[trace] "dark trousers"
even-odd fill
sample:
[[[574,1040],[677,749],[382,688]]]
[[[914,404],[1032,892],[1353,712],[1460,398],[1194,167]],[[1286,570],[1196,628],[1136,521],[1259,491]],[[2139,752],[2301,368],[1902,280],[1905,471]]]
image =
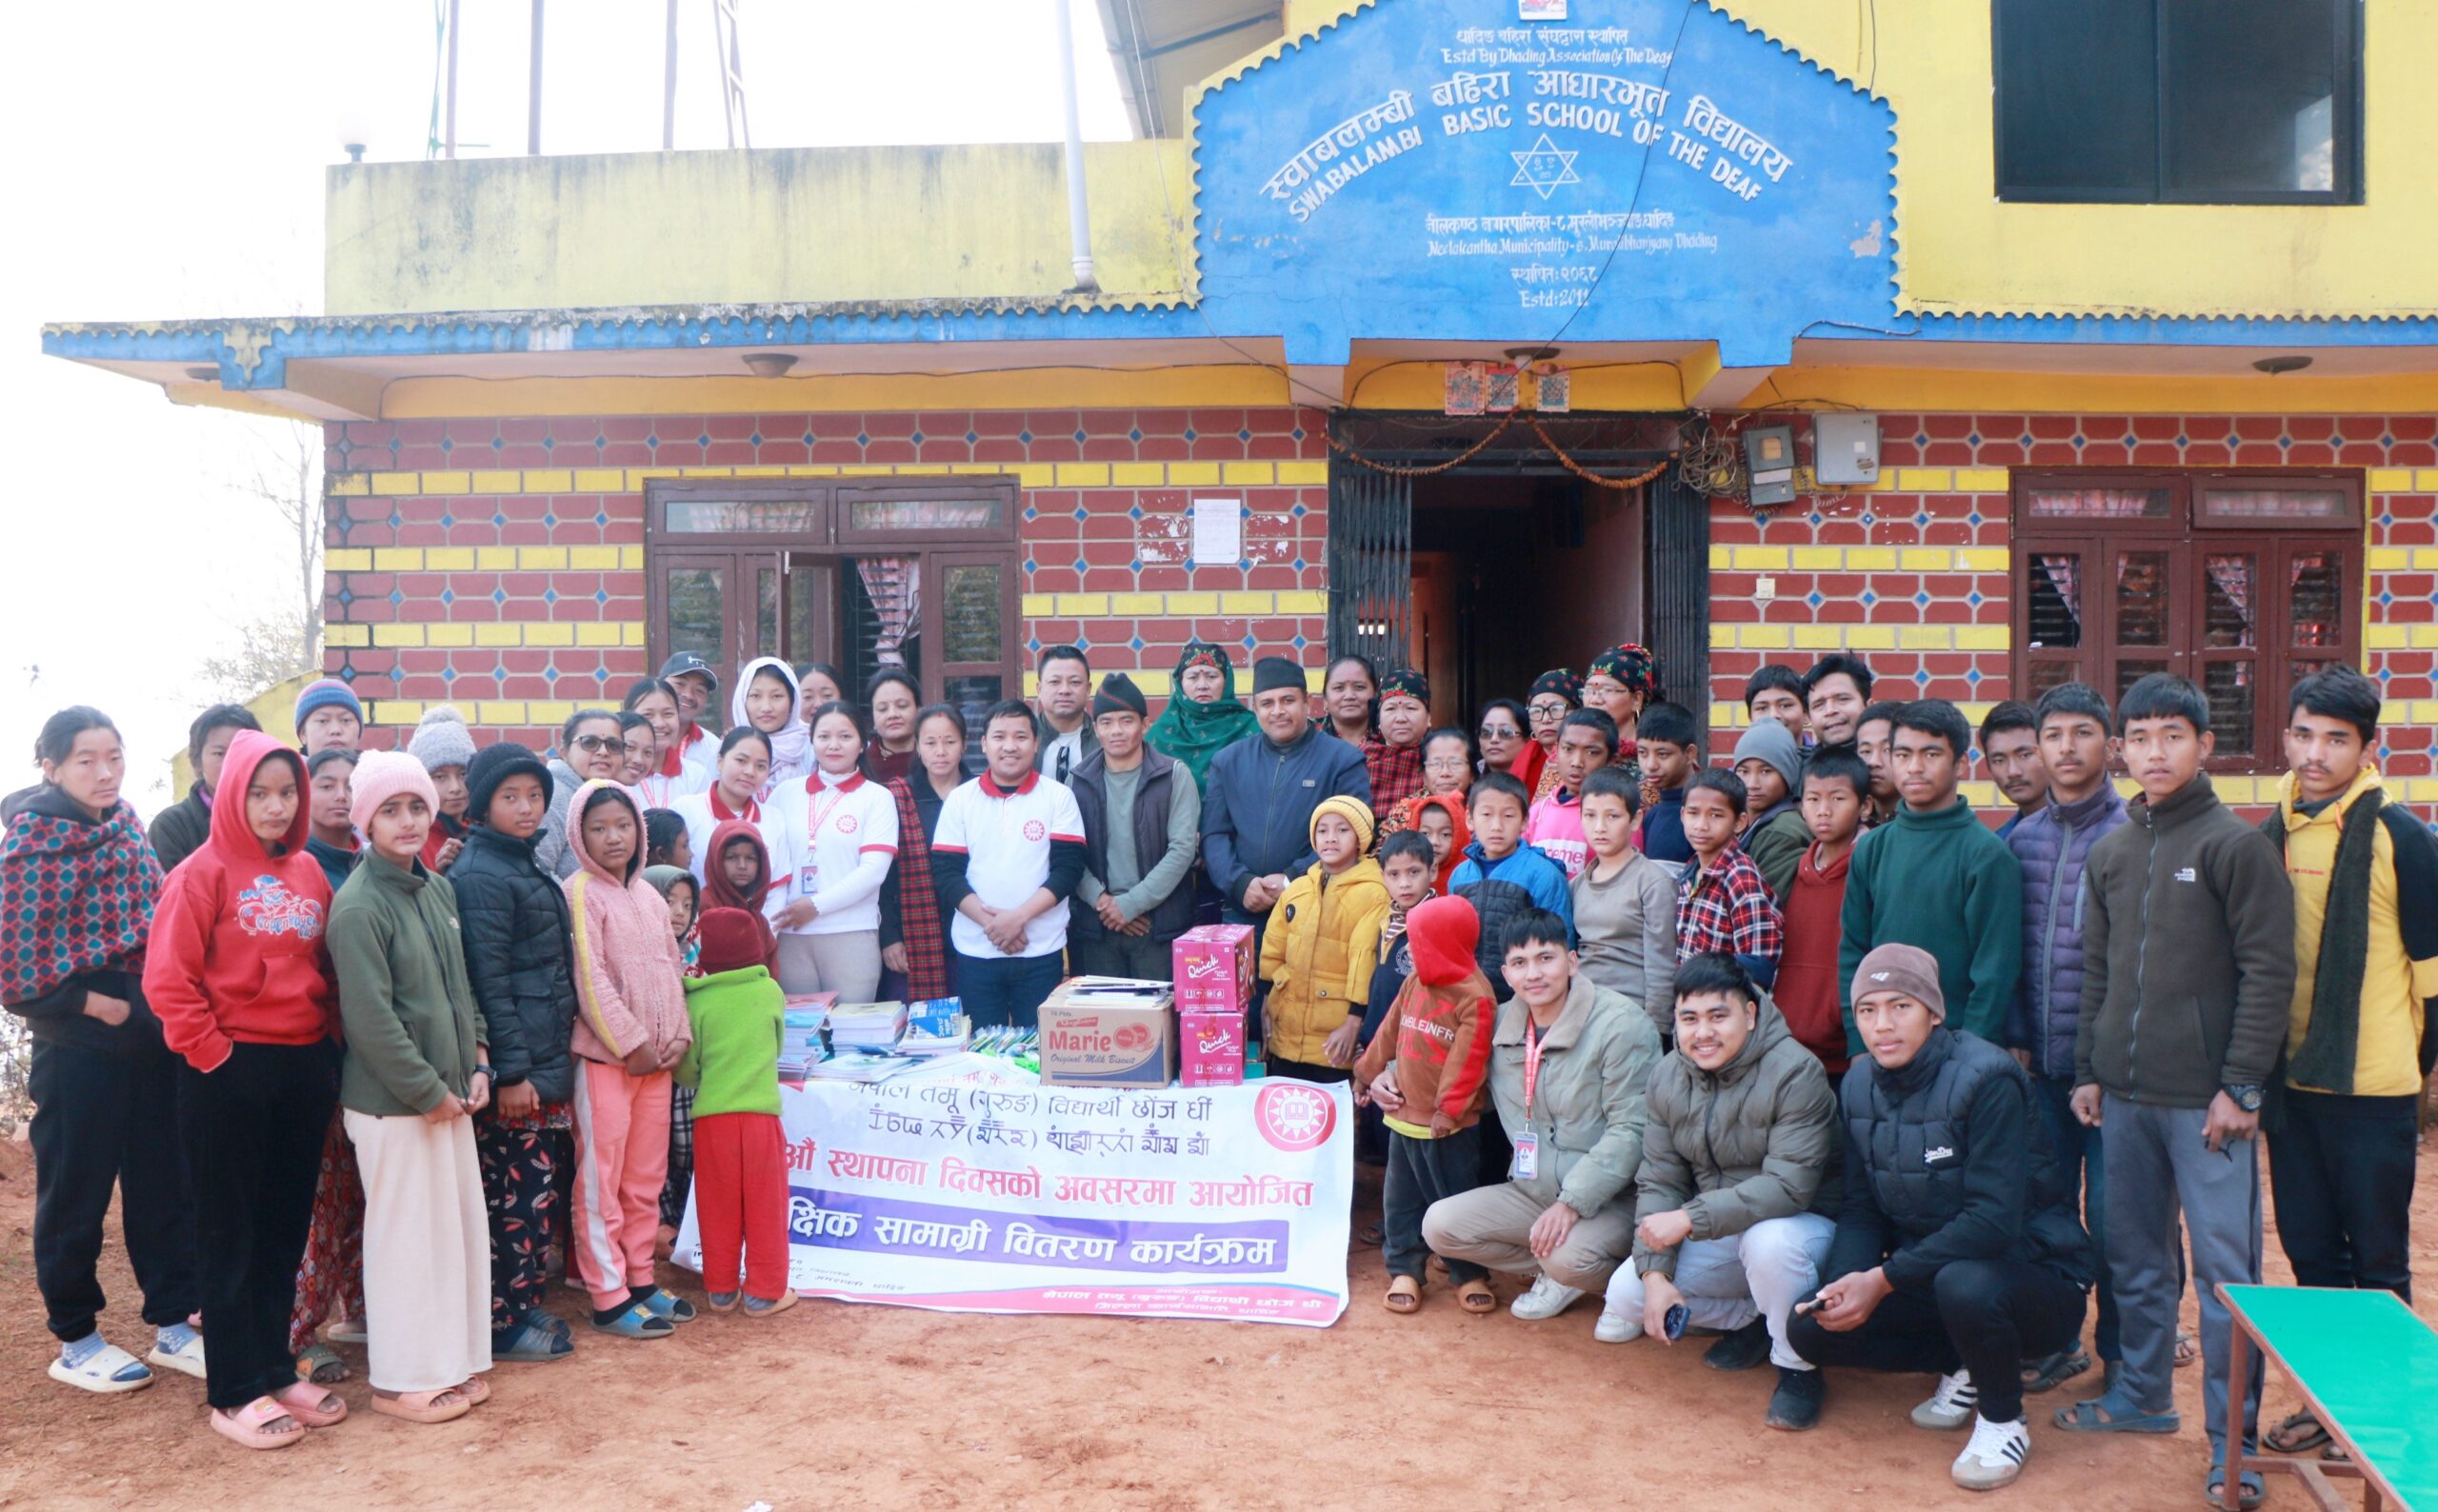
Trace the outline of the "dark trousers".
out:
[[[1103,929],[1088,937],[1079,931],[1070,936],[1070,961],[1076,975],[1103,975],[1167,982],[1173,978],[1173,936],[1129,936]]]
[[[186,1153],[175,1113],[179,1060],[162,1048],[125,1055],[38,1041],[32,1044],[27,1091],[36,1106],[30,1130],[37,1190],[32,1231],[36,1279],[53,1336],[66,1343],[91,1335],[107,1301],[96,1272],[113,1185],[122,1195],[122,1225],[129,1257],[144,1299],[142,1319],[157,1327],[184,1322],[199,1303],[193,1211]]]
[[[975,1028],[1010,1025],[1027,1029],[1037,1028],[1039,1005],[1064,977],[1062,954],[1055,952],[1036,957],[978,957],[953,951],[963,1009]]]
[[[2085,1313],[2085,1294],[2071,1282],[2028,1261],[1958,1261],[1939,1269],[1928,1295],[1902,1290],[1888,1295],[1859,1328],[1843,1332],[1828,1330],[1807,1312],[1789,1318],[1787,1342],[1812,1364],[1893,1372],[1950,1373],[1962,1366],[1979,1392],[1979,1415],[1986,1421],[2009,1423],[2023,1417],[2020,1363],[2052,1353],[2078,1338]]]
[[[309,1046],[235,1043],[229,1059],[208,1075],[180,1064],[178,1117],[193,1171],[204,1329],[207,1339],[207,1398],[212,1407],[230,1412],[295,1383],[295,1359],[288,1347],[297,1272],[310,1226],[325,1138],[337,1100],[341,1047],[328,1041]]]
[[[1387,1273],[1422,1279],[1429,1251],[1421,1232],[1423,1216],[1432,1203],[1470,1190],[1479,1184],[1478,1125],[1437,1139],[1418,1139],[1390,1129],[1384,1192],[1383,1250]],[[1488,1271],[1478,1263],[1450,1258],[1446,1260],[1449,1280],[1457,1284],[1485,1277]]]
[[[2288,1089],[2284,1093],[2284,1126],[2267,1140],[2279,1239],[2300,1286],[2387,1289],[2410,1302],[2409,1212],[2415,1179],[2418,1098],[2410,1094],[2372,1098]]]
[[[489,1217],[491,1270],[491,1328],[501,1334],[517,1327],[529,1313],[545,1307],[548,1278],[546,1253],[564,1220],[567,1174],[575,1164],[572,1131],[507,1124],[486,1113],[476,1119],[476,1150]]]
[[[1273,1054],[1265,1058],[1265,1072],[1268,1077],[1295,1080],[1313,1084],[1329,1084],[1349,1083],[1351,1076],[1350,1068],[1293,1061]]]
[[[2106,1191],[2103,1128],[2083,1125],[2070,1109],[2071,1078],[2032,1075],[2033,1102],[2051,1145],[2061,1160],[2070,1184],[2080,1178],[2084,1220],[2091,1240],[2097,1275],[2094,1346],[2103,1363],[2122,1360],[2118,1310],[2106,1264]]]

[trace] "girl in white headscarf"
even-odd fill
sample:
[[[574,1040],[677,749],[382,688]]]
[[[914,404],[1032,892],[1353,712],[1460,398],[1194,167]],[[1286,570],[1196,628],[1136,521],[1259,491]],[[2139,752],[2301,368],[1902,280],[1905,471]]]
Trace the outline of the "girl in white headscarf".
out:
[[[769,776],[760,797],[767,799],[774,788],[789,781],[803,778],[813,769],[810,734],[799,715],[800,687],[789,665],[774,657],[760,657],[745,665],[731,697],[730,726],[748,725],[769,737],[772,758]]]

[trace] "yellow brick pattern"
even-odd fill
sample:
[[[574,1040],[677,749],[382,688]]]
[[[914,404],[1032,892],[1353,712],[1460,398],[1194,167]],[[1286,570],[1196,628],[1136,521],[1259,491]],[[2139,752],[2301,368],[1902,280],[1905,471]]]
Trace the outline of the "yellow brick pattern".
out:
[[[1925,625],[1715,624],[1710,625],[1709,645],[1714,649],[1813,650],[1848,649],[1862,650],[2004,651],[2011,647],[2010,627],[2001,624]],[[2416,627],[2438,632],[2438,626]]]
[[[1931,572],[1965,571],[2005,573],[2010,570],[2011,553],[2006,547],[1858,547],[1713,545],[1709,548],[1711,570],[1763,571]],[[2438,548],[2421,548],[2438,565]]]
[[[641,545],[579,547],[543,547],[332,548],[325,552],[326,570],[403,572],[458,570],[638,570],[644,567],[645,549]]]
[[[1083,619],[1188,617],[1319,616],[1328,613],[1328,593],[1324,590],[1290,590],[1201,591],[1026,594],[1021,597],[1020,613],[1027,619],[1057,617]]]
[[[481,622],[368,624],[332,624],[326,627],[326,644],[332,648],[390,647],[396,648],[450,647],[644,647],[647,644],[646,626],[641,622]]]
[[[1325,487],[1329,465],[1322,460],[1145,463],[943,463],[698,466],[616,468],[340,472],[330,474],[327,492],[335,497],[405,497],[431,495],[641,493],[649,479],[1015,476],[1026,488],[1068,487],[1078,488],[1192,487]]]

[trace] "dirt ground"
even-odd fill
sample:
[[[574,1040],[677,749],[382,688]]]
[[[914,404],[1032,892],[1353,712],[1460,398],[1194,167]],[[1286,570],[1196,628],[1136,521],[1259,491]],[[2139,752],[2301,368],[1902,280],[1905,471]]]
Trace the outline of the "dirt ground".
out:
[[[208,1432],[200,1383],[175,1374],[126,1398],[91,1398],[43,1378],[50,1348],[30,1274],[31,1174],[21,1144],[0,1148],[0,1507],[563,1506],[790,1511],[820,1507],[1077,1506],[1143,1508],[1695,1506],[1709,1512],[1757,1512],[1797,1501],[1810,1512],[1972,1505],[1946,1476],[1961,1436],[1925,1434],[1905,1420],[1928,1380],[1835,1375],[1822,1426],[1802,1436],[1762,1426],[1769,1370],[1725,1376],[1701,1366],[1697,1345],[1595,1343],[1591,1300],[1549,1323],[1460,1315],[1443,1285],[1412,1320],[1385,1313],[1378,1251],[1356,1251],[1349,1313],[1329,1330],[1190,1322],[964,1316],[810,1301],[769,1322],[707,1317],[666,1343],[617,1343],[581,1332],[572,1361],[495,1369],[493,1401],[457,1423],[423,1428],[370,1414],[360,1377],[341,1387],[357,1416],[287,1452],[249,1454]],[[2174,1439],[2076,1440],[2048,1426],[2048,1410],[2096,1383],[2096,1374],[2033,1402],[2034,1455],[2012,1498],[2091,1512],[2202,1505],[2198,1369],[2176,1377],[2186,1429]],[[2438,1293],[2438,1162],[2427,1161],[2415,1204],[2415,1275]],[[104,1261],[114,1338],[137,1344],[131,1281],[114,1241]],[[1357,1224],[1376,1218],[1376,1173],[1364,1172]],[[2272,1480],[2271,1505],[2303,1506],[2301,1488]],[[2288,1411],[2291,1393],[2272,1379],[2268,1411]],[[676,1289],[700,1301],[690,1274],[670,1271]],[[2268,1279],[2288,1279],[2272,1237]]]

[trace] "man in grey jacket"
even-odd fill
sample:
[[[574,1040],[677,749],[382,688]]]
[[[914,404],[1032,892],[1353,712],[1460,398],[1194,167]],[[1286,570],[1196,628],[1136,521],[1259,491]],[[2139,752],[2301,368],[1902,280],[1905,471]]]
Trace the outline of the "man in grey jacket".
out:
[[[1819,1372],[1785,1341],[1791,1308],[1815,1289],[1836,1227],[1836,1104],[1821,1061],[1797,1042],[1775,1008],[1732,955],[1702,955],[1682,964],[1675,977],[1674,1048],[1651,1078],[1646,1108],[1634,1254],[1611,1278],[1595,1338],[1621,1343],[1652,1332],[1673,1344],[1668,1315],[1682,1306],[1679,1322],[1726,1330],[1703,1356],[1712,1368],[1739,1371],[1771,1359],[1779,1375],[1765,1421],[1772,1427],[1799,1431],[1815,1425],[1824,1397]]]
[[[2086,1125],[2105,1126],[2107,1265],[2119,1314],[2125,1363],[2118,1382],[2098,1397],[2054,1414],[2067,1431],[2171,1433],[2181,1426],[2172,1403],[2172,1364],[2179,1299],[2178,1215],[2190,1241],[2192,1287],[2200,1302],[2206,1422],[2213,1458],[2205,1494],[2216,1500],[2224,1476],[2231,1318],[2216,1291],[2220,1283],[2261,1281],[2262,1224],[2256,1137],[2264,1091],[2284,1042],[2295,982],[2293,894],[2272,844],[2219,803],[2203,767],[2214,747],[2206,698],[2188,680],[2154,673],[2127,690],[2116,715],[2127,766],[2143,790],[2127,822],[2090,850],[2073,1111]],[[2255,1374],[2245,1407],[2245,1448],[2252,1447],[2260,1381]],[[2245,1474],[2239,1499],[2249,1507],[2264,1494],[2257,1474]]]
[[[1144,746],[1148,702],[1132,681],[1122,673],[1106,676],[1091,706],[1097,744],[1067,778],[1085,823],[1086,866],[1070,903],[1070,963],[1077,972],[1168,981],[1172,974],[1172,942],[1191,925],[1193,899],[1189,877],[1200,845],[1200,801],[1189,772],[1180,775],[1176,762]]]
[[[1649,1016],[1623,995],[1597,985],[1576,969],[1566,920],[1535,908],[1516,916],[1504,932],[1505,975],[1515,995],[1500,1006],[1491,1049],[1489,1082],[1498,1115],[1513,1152],[1509,1180],[1440,1200],[1424,1214],[1424,1239],[1433,1253],[1536,1279],[1509,1309],[1527,1321],[1555,1317],[1588,1291],[1603,1289],[1634,1243],[1631,1187],[1643,1157],[1646,1093],[1661,1051],[1658,1034]],[[1390,1117],[1400,1107],[1390,1077],[1373,1082],[1369,1096]]]

